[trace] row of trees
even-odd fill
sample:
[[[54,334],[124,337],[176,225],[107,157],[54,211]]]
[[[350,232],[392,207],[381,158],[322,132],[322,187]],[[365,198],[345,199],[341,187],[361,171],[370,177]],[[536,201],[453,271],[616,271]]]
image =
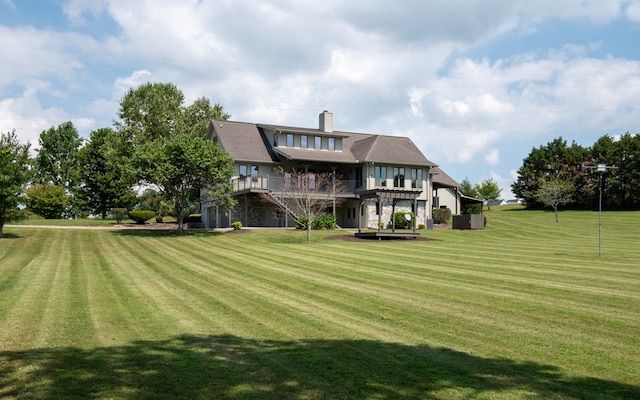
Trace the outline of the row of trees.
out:
[[[114,127],[106,127],[92,131],[86,141],[80,138],[77,130],[70,121],[42,132],[39,138],[39,148],[35,157],[30,159],[29,144],[20,144],[15,131],[0,135],[0,237],[5,222],[25,217],[27,210],[47,218],[75,218],[90,214],[106,217],[112,208],[132,208],[138,200],[136,188],[147,187],[157,190],[164,205],[174,211],[178,219],[178,231],[183,233],[183,216],[191,204],[201,200],[201,188],[210,188],[205,193],[211,198],[222,202],[227,200],[228,183],[233,172],[232,159],[216,144],[203,138],[210,119],[225,119],[229,117],[219,104],[213,105],[205,98],[199,98],[186,107],[183,93],[172,83],[147,83],[126,93],[121,102]]]
[[[560,205],[566,204],[567,208],[584,209],[598,209],[600,180],[602,176],[603,209],[640,209],[640,136],[627,133],[617,138],[605,135],[590,147],[583,147],[574,142],[569,145],[560,137],[543,146],[533,148],[518,171],[518,178],[512,185],[513,194],[524,200],[528,208],[540,208],[544,206],[552,206],[555,210]],[[612,168],[601,174],[597,169],[597,164],[604,164]]]

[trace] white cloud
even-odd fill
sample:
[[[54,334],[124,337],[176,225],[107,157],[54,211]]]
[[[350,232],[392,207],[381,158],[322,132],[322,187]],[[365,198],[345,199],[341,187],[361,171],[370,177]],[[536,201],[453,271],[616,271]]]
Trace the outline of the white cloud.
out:
[[[626,9],[626,15],[629,20],[636,22],[640,22],[640,2],[638,1],[632,1],[628,6]]]
[[[3,98],[0,102],[0,132],[6,132],[15,130],[19,140],[23,143],[31,143],[33,149],[38,148],[38,139],[41,132],[52,126],[56,126],[71,119],[69,115],[62,109],[58,107],[44,107],[39,103],[37,90],[30,89],[13,98]]]
[[[107,6],[106,1],[102,0],[68,0],[63,5],[63,11],[72,23],[78,25],[83,25],[87,23],[84,15],[89,14],[95,18],[105,10]]]

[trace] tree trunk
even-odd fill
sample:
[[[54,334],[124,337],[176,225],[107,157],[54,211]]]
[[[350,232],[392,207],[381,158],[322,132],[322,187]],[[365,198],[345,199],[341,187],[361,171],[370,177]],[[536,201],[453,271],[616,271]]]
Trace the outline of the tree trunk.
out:
[[[184,222],[183,207],[176,206],[174,209],[178,223],[178,227],[177,232],[178,235],[184,235]]]
[[[309,220],[307,220],[307,242],[311,242],[311,221]]]
[[[558,223],[558,210],[556,205],[554,208],[555,218],[555,222]]]

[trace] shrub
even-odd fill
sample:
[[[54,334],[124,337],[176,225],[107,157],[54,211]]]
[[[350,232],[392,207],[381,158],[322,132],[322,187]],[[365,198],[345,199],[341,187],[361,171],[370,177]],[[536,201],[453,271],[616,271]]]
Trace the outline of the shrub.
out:
[[[312,223],[312,229],[327,229],[332,230],[337,228],[336,216],[331,214],[326,214],[317,217]]]
[[[308,221],[306,216],[300,216],[296,221],[296,229],[307,229],[307,225]]]
[[[451,210],[447,208],[437,208],[439,209],[434,209],[432,213],[433,215],[433,219],[435,224],[438,224],[447,223],[450,219],[452,215]]]
[[[240,221],[236,221],[231,224],[231,225],[234,230],[241,230],[242,226],[242,223]]]
[[[138,224],[144,224],[150,219],[155,217],[156,213],[152,211],[148,210],[136,210],[128,213],[129,218],[136,222]]]
[[[394,218],[394,225],[395,229],[406,229],[412,226],[414,216],[414,212],[406,212],[400,211],[395,213]],[[405,215],[409,215],[411,217],[408,221]]]
[[[125,217],[126,215],[127,217],[128,210],[125,208],[113,208],[111,210],[110,209],[112,217],[117,220],[116,221],[119,225]]]
[[[26,191],[27,197],[27,209],[32,212],[46,219],[62,219],[69,203],[67,194],[62,186],[47,184],[37,184],[32,186]]]
[[[425,224],[419,224],[418,227],[418,229],[423,230],[426,228]]]

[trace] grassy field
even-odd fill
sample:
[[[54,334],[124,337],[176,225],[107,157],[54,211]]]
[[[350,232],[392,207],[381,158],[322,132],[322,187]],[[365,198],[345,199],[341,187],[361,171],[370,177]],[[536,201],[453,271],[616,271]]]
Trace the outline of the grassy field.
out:
[[[598,213],[589,212],[562,212],[557,225],[551,212],[496,208],[487,213],[488,225],[484,231],[422,230],[429,241],[359,242],[324,239],[331,235],[348,235],[348,231],[314,232],[314,243],[305,243],[303,231],[201,232],[178,238],[168,231],[137,230],[5,228],[7,238],[0,240],[0,399],[561,399],[640,399],[640,212],[603,213],[602,257],[598,256]]]

